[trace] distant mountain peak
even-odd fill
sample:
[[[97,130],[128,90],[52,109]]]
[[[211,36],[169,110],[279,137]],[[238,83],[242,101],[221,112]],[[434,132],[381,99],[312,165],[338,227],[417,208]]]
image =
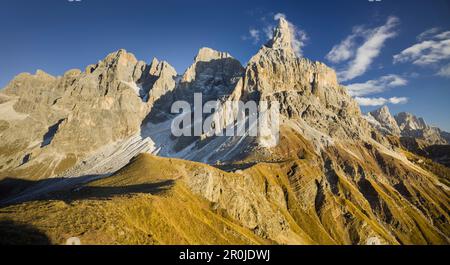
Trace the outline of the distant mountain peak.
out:
[[[153,58],[152,62],[150,64],[150,69],[149,71],[150,75],[157,76],[165,75],[170,76],[175,76],[178,74],[177,73],[174,67],[170,65],[167,61],[160,61],[156,58]]]
[[[415,130],[426,129],[428,126],[425,122],[423,118],[419,118],[414,115],[410,113],[404,112],[399,112],[395,117],[396,120],[402,130]]]
[[[389,108],[386,105],[376,110],[369,113],[369,115],[375,119],[383,129],[387,131],[389,133],[395,135],[400,135],[401,131],[396,121],[390,112]]]

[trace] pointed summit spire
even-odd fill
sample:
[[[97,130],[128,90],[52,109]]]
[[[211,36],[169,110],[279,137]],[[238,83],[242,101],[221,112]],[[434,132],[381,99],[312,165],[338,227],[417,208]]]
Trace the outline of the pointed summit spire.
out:
[[[378,112],[387,114],[391,115],[390,112],[389,108],[387,108],[389,107],[385,105],[378,110],[380,111]]]
[[[291,29],[289,23],[284,17],[280,17],[278,26],[274,29],[272,41],[271,39],[268,43],[267,46],[275,49],[282,49],[290,51],[292,51],[292,36]]]
[[[392,115],[391,114],[389,109],[385,104],[384,106],[376,110],[369,113],[375,120],[379,122],[381,126],[387,130],[390,134],[396,135],[400,135],[401,132],[399,127],[396,121]]]

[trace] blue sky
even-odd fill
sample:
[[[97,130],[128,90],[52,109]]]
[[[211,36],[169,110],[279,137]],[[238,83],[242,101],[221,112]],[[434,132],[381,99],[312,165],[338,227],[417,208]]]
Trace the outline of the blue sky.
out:
[[[347,85],[362,104],[376,105],[387,103],[393,113],[408,111],[423,117],[431,124],[450,131],[449,105],[450,101],[450,0],[384,0],[372,3],[367,0],[255,1],[206,1],[86,0],[71,3],[67,0],[2,0],[0,11],[0,30],[2,37],[0,44],[0,87],[4,86],[19,72],[35,72],[38,68],[55,75],[60,75],[72,68],[84,69],[88,64],[95,63],[111,52],[123,48],[135,54],[137,58],[148,62],[154,57],[169,61],[181,74],[190,65],[198,49],[205,46],[228,52],[245,64],[267,39],[266,30],[275,24],[274,16],[283,14],[295,28],[303,56],[313,60],[322,61],[336,69],[343,84]],[[373,110],[379,106],[362,106],[363,111]]]

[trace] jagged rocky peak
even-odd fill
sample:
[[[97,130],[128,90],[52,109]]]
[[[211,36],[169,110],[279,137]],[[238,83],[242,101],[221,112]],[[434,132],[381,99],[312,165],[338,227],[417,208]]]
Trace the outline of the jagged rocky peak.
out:
[[[114,69],[118,69],[121,67],[134,67],[138,62],[138,61],[135,56],[131,53],[129,53],[125,50],[124,49],[120,49],[120,50],[113,52],[109,54],[102,60],[92,68],[91,69],[91,73],[97,69],[97,68],[102,67]]]
[[[369,113],[368,115],[372,116],[379,124],[381,130],[386,133],[396,135],[400,135],[401,131],[396,121],[393,116],[392,116],[388,107],[387,106],[383,106],[383,107]]]
[[[138,61],[134,55],[135,54],[130,53],[123,49],[118,50],[118,51],[108,54],[104,59],[100,61],[95,65],[91,65],[86,68],[86,74],[91,74],[100,76],[105,77],[105,73],[111,79],[119,80],[127,82],[132,82],[136,81],[141,78],[144,71],[146,67],[146,63],[142,61]]]
[[[55,77],[49,74],[42,70],[38,69],[35,74],[34,76],[37,78],[50,80],[54,80],[55,78]]]
[[[158,71],[158,67],[160,64],[159,60],[155,57],[154,57],[151,62],[150,64],[149,73],[152,75],[157,75]]]
[[[288,21],[282,17],[279,19],[279,23],[278,25],[274,30],[273,34],[273,38],[267,43],[267,46],[274,49],[281,49],[289,51],[293,52],[292,51],[292,35],[290,26]]]
[[[204,47],[200,49],[196,57],[195,58],[195,62],[208,62],[214,60],[218,60],[228,58],[232,58],[232,57],[229,53],[225,52],[217,51],[213,49],[206,47]]]
[[[426,129],[427,125],[423,119],[424,118],[418,118],[414,115],[410,113],[405,112],[401,112],[396,115],[395,118],[401,130],[415,130]]]
[[[196,56],[193,64],[187,69],[182,78],[181,85],[186,91],[202,92],[205,98],[214,99],[230,94],[236,83],[243,76],[244,69],[240,62],[234,58],[228,53],[214,50],[210,48],[201,48]]]
[[[148,100],[148,93],[155,83],[160,78],[167,78],[172,79],[176,74],[176,70],[165,61],[158,61],[155,57],[149,66],[143,61],[137,60],[135,56],[123,49],[119,50],[109,54],[102,60],[96,64],[90,65],[86,68],[85,72],[80,75],[74,83],[70,77],[71,83],[75,84],[75,90],[85,97],[91,97],[95,95],[111,96],[117,99],[117,94],[127,93],[136,95],[144,101]],[[76,72],[72,75],[76,77]]]
[[[33,101],[37,97],[42,98],[46,94],[45,91],[50,91],[54,89],[54,87],[58,80],[58,78],[51,75],[41,70],[37,70],[35,74],[26,73],[22,73],[18,75],[6,86],[2,92],[8,95],[12,96],[16,96]]]
[[[51,157],[56,154],[75,154],[78,158],[86,155],[100,147],[130,136],[138,131],[143,119],[148,114],[149,107],[139,96],[145,97],[145,89],[141,85],[146,82],[150,87],[152,83],[148,74],[149,67],[144,61],[138,61],[134,55],[124,50],[120,50],[109,54],[102,60],[95,64],[89,65],[84,72],[76,69],[69,70],[61,77],[54,77],[39,70],[33,75],[25,73],[19,75],[0,93],[4,93],[15,98],[14,111],[31,117],[27,120],[17,119],[13,121],[7,136],[1,138],[5,146],[20,142],[25,146],[15,152],[16,160],[10,167],[20,165],[22,156],[44,152],[46,156]],[[53,135],[52,140],[45,148],[35,144],[42,140],[50,128],[58,128]],[[171,69],[163,62],[160,69]],[[27,164],[31,165],[37,161],[30,160]],[[4,160],[0,158],[0,164],[5,164]],[[58,160],[65,157],[56,155]],[[13,128],[17,128],[15,133]]]
[[[404,137],[408,137],[415,138],[423,140],[426,144],[430,145],[441,144],[448,144],[448,134],[440,130],[439,128],[430,126],[425,122],[423,118],[419,118],[410,113],[402,112],[394,116],[401,131],[401,135]]]
[[[202,79],[202,73],[204,78],[206,75],[211,75],[232,76],[236,75],[236,72],[242,72],[243,68],[239,61],[233,58],[229,53],[213,50],[213,49],[204,47],[200,49],[194,60],[194,62],[186,71],[182,78],[182,82],[192,82],[198,79]]]
[[[160,61],[156,58],[154,58],[151,63],[149,67],[149,76],[146,80],[142,85],[143,89],[143,99],[153,104],[154,103],[167,93],[174,90],[176,86],[176,81],[177,73],[174,67],[171,66],[168,62],[164,61]]]
[[[244,101],[251,100],[279,101],[281,114],[288,119],[302,124],[301,132],[308,138],[319,141],[318,146],[323,142],[327,144],[333,141],[325,139],[342,138],[358,139],[369,137],[369,126],[362,116],[358,105],[351,97],[343,86],[339,85],[335,71],[321,62],[313,62],[305,58],[298,58],[292,49],[292,42],[289,22],[281,18],[278,26],[274,31],[273,39],[262,47],[256,55],[251,58],[246,68],[245,75],[233,93],[233,97]]]
[[[251,94],[262,94],[290,90],[303,90],[310,87],[308,94],[312,93],[323,101],[325,100],[325,91],[330,89],[339,90],[339,94],[344,94],[344,89],[340,88],[335,71],[324,64],[320,62],[313,62],[305,58],[298,58],[292,48],[292,37],[290,25],[284,18],[280,18],[278,26],[274,29],[272,38],[266,45],[262,46],[258,53],[250,59],[246,73],[247,77],[251,79],[258,77],[259,81],[255,80],[249,80],[246,91],[242,91],[243,96],[252,98]],[[330,96],[329,100],[333,100]]]
[[[168,62],[164,61],[160,61],[156,58],[153,58],[153,59],[150,65],[149,74],[153,76],[177,76],[177,73],[174,67],[171,66]]]

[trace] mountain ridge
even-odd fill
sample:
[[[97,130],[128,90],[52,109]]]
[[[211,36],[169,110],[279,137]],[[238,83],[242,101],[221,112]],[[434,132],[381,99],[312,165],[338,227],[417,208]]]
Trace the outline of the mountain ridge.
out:
[[[123,49],[110,54],[103,60],[87,67],[84,72],[73,70],[58,79],[40,72],[35,76],[24,75],[14,79],[0,96],[6,98],[0,114],[18,112],[13,120],[2,120],[0,134],[4,140],[1,147],[0,190],[9,189],[11,180],[5,178],[15,176],[33,183],[17,187],[0,201],[3,210],[0,217],[36,225],[52,235],[54,243],[60,244],[64,239],[48,231],[54,224],[51,220],[68,211],[83,224],[81,228],[61,227],[61,235],[80,234],[82,240],[95,243],[178,243],[201,242],[201,234],[208,230],[203,215],[213,218],[209,225],[223,230],[202,242],[237,243],[244,242],[284,244],[449,244],[449,172],[447,168],[405,150],[399,137],[373,126],[363,115],[357,103],[339,83],[335,71],[324,64],[297,57],[292,48],[290,27],[282,17],[272,39],[256,53],[245,67],[229,54],[203,47],[185,73],[180,75],[166,62],[155,59],[148,65]],[[280,101],[280,143],[272,148],[264,144],[268,140],[249,136],[248,131],[242,136],[172,137],[171,122],[176,116],[167,111],[172,103],[182,98],[192,105],[194,92],[202,92],[205,100],[218,100],[221,105],[218,114],[225,109],[224,101]],[[95,224],[103,218],[114,227],[122,225],[140,240],[120,239],[119,231],[111,238]],[[171,213],[185,207],[191,209],[201,220],[187,213],[181,229],[176,225],[177,217]],[[100,210],[93,221],[80,214],[90,205]],[[394,119],[386,108],[378,116],[392,125]],[[128,219],[115,222],[112,213],[120,208]],[[174,229],[184,236],[167,238],[162,231]],[[236,121],[222,120],[217,124],[222,129],[233,125]],[[200,229],[188,232],[186,227],[195,223]],[[105,197],[114,201],[117,208],[102,200]],[[155,188],[162,180],[165,193]],[[144,240],[142,231],[155,240]],[[41,221],[33,219],[36,215],[43,216]],[[176,201],[178,195],[185,200]],[[95,234],[101,235],[96,242]]]

